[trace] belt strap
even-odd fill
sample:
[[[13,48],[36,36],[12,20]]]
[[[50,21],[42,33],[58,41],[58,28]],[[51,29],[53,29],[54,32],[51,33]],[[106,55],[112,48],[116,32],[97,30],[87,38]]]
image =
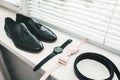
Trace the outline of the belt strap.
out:
[[[106,68],[109,70],[110,76],[106,79],[103,80],[112,80],[112,79],[114,75],[114,73],[116,73],[118,80],[120,80],[120,73],[118,69],[114,64],[114,63],[104,56],[96,53],[90,52],[86,52],[88,53],[84,53],[78,56],[75,61],[74,64],[74,71],[79,80],[94,80],[87,77],[82,74],[81,73],[78,69],[77,66],[78,62],[84,59],[91,59],[99,62],[106,66]]]

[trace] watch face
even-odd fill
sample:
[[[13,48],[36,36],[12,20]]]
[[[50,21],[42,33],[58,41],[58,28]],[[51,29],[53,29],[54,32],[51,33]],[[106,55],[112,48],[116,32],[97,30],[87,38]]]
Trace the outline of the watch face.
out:
[[[54,50],[55,53],[60,53],[64,50],[60,47],[55,47]]]

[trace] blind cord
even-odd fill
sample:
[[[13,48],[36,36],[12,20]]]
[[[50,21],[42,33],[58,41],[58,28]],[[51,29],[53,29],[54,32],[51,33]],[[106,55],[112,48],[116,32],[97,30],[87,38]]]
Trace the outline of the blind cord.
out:
[[[105,44],[106,40],[108,34],[110,29],[110,25],[112,21],[115,11],[115,9],[117,5],[118,0],[116,0],[115,4],[113,8],[112,13],[108,22],[107,29],[105,33],[105,36],[103,42],[103,46]]]

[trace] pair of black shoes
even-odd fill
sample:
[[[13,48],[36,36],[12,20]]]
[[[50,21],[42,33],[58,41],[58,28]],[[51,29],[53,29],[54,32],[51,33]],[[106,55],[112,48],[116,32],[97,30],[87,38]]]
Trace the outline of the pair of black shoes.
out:
[[[23,50],[33,52],[37,52],[41,51],[44,47],[41,41],[50,42],[54,42],[57,38],[57,36],[49,29],[39,23],[34,19],[20,14],[16,14],[16,22],[10,18],[9,17],[5,18],[5,31],[8,37],[11,38],[16,47]]]

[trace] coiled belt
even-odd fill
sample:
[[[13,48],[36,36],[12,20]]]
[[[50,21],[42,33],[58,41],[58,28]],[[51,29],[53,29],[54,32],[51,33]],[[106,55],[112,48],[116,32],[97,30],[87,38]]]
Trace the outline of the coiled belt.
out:
[[[120,73],[118,69],[114,64],[114,63],[104,56],[103,56],[99,54],[90,52],[85,52],[87,53],[84,53],[78,56],[75,61],[74,64],[74,71],[79,80],[94,80],[87,77],[82,74],[81,73],[78,69],[77,66],[78,62],[84,59],[91,59],[99,62],[106,66],[106,67],[109,71],[110,75],[107,79],[103,79],[106,80],[112,80],[112,79],[114,75],[114,73],[116,73],[118,80],[120,80]]]

